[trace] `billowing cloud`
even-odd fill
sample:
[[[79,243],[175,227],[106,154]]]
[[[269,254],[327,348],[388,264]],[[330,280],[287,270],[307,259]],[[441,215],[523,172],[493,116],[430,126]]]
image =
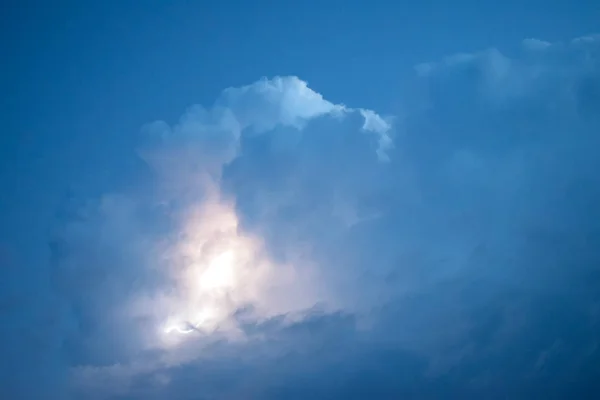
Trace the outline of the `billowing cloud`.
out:
[[[598,356],[598,231],[599,171],[600,93],[599,37],[590,35],[564,44],[527,39],[518,54],[508,55],[494,49],[474,54],[462,54],[417,66],[413,92],[400,93],[406,106],[401,119],[381,115],[374,111],[331,103],[296,77],[265,78],[245,87],[226,89],[210,109],[194,105],[173,125],[161,121],[147,124],[138,152],[152,173],[152,182],[78,205],[53,235],[53,259],[56,284],[70,311],[65,350],[76,396],[88,398],[235,398],[278,399],[482,397],[574,393],[593,387],[591,367]],[[570,387],[555,385],[561,380],[573,382]]]
[[[137,151],[153,173],[154,179],[148,189],[108,194],[97,200],[72,208],[72,214],[56,232],[53,241],[55,274],[59,289],[69,304],[74,328],[69,333],[66,349],[72,365],[76,390],[83,390],[83,396],[100,389],[100,397],[127,391],[133,379],[173,366],[203,359],[215,341],[222,340],[238,344],[255,339],[244,326],[283,317],[282,326],[302,320],[315,309],[334,311],[344,307],[343,298],[327,286],[328,279],[307,250],[290,236],[283,253],[277,254],[259,233],[244,225],[242,213],[237,205],[242,200],[230,189],[236,164],[256,141],[268,140],[271,154],[281,157],[293,157],[301,147],[320,145],[311,143],[320,131],[326,140],[329,129],[337,130],[335,141],[345,141],[340,126],[354,131],[357,150],[369,155],[376,165],[386,161],[386,153],[391,147],[391,124],[372,111],[331,104],[296,77],[278,77],[271,80],[263,79],[247,87],[226,89],[211,109],[193,105],[173,127],[159,120],[143,127],[145,139]],[[332,163],[338,158],[335,146],[324,143]],[[96,380],[114,382],[106,388],[96,388]],[[294,179],[294,170],[281,176]]]

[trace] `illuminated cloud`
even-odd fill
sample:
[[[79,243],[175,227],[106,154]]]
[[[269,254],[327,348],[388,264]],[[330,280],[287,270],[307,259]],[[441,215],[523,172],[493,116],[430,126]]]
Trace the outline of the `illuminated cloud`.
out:
[[[337,121],[355,114],[364,117],[362,129],[377,136],[378,147],[374,150],[381,159],[392,144],[388,136],[392,126],[371,110],[354,110],[330,103],[296,77],[277,77],[271,80],[262,79],[249,86],[226,89],[210,111],[198,106],[192,107],[173,128],[162,122],[156,122],[148,126],[147,131],[156,141],[150,146],[140,148],[140,153],[165,181],[161,200],[167,202],[194,195],[189,203],[173,212],[175,218],[177,237],[165,250],[161,263],[168,269],[169,280],[174,283],[168,294],[162,293],[158,305],[144,305],[149,310],[161,309],[167,300],[173,302],[164,328],[165,332],[191,333],[200,331],[224,329],[228,319],[240,308],[251,307],[257,315],[264,317],[288,314],[310,308],[316,304],[332,300],[320,285],[321,280],[308,259],[300,262],[304,265],[289,265],[271,260],[259,237],[244,231],[239,222],[234,198],[228,198],[221,187],[221,178],[223,167],[234,161],[240,152],[245,135],[261,134],[281,128],[293,129],[299,135],[315,119],[329,118]],[[174,182],[177,188],[171,190]]]
[[[69,301],[75,327],[66,345],[79,397],[183,398],[193,392],[212,398],[394,398],[398,396],[480,398],[491,388],[508,395],[524,387],[534,392],[551,384],[551,372],[573,377],[595,356],[593,331],[599,324],[589,300],[594,294],[588,282],[598,264],[597,203],[600,198],[597,157],[600,101],[597,36],[589,36],[561,44],[526,39],[518,55],[506,55],[494,49],[472,54],[462,54],[416,67],[415,92],[406,93],[402,120],[381,116],[374,111],[332,104],[296,77],[280,77],[224,91],[211,108],[191,107],[175,125],[159,121],[147,125],[139,153],[155,174],[152,190],[111,194],[80,208],[56,236],[55,261],[61,292]],[[568,336],[566,327],[553,322],[558,314],[579,328],[577,338]],[[566,346],[572,356],[568,362],[556,355]],[[520,358],[506,361],[515,352]]]
[[[206,353],[207,346],[223,337],[232,342],[249,340],[242,319],[258,322],[281,316],[290,324],[303,319],[315,306],[324,311],[345,307],[308,251],[292,240],[286,261],[277,257],[259,234],[241,225],[237,198],[223,183],[223,171],[243,154],[248,140],[259,140],[264,134],[279,138],[279,150],[294,153],[306,140],[303,136],[308,133],[308,141],[326,125],[348,127],[362,137],[375,162],[388,160],[386,152],[391,149],[391,124],[372,111],[331,104],[296,77],[277,77],[271,80],[262,79],[249,86],[226,89],[211,109],[193,105],[173,127],[161,121],[148,124],[143,129],[146,140],[138,149],[139,156],[153,169],[156,178],[151,193],[129,192],[108,195],[75,210],[76,215],[56,233],[55,248],[60,255],[55,261],[62,292],[70,302],[76,327],[69,341],[72,353],[77,355],[74,373],[83,390],[92,390],[94,376],[120,380],[119,386],[126,388],[129,380],[138,375],[193,360]],[[140,365],[139,356],[156,350],[160,356]]]

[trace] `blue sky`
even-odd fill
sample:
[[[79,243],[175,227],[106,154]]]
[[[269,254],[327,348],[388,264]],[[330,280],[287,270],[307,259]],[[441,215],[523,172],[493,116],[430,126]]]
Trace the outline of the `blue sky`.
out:
[[[593,398],[598,374],[598,207],[600,192],[596,151],[600,129],[600,40],[597,35],[600,12],[592,2],[441,2],[253,2],[118,2],[11,2],[2,13],[2,100],[0,146],[0,297],[1,329],[0,398],[190,399],[403,398],[563,398],[568,394]]]

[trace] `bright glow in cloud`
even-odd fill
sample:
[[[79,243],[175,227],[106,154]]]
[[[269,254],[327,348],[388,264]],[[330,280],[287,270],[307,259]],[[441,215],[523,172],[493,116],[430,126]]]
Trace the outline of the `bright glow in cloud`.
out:
[[[285,286],[296,284],[286,279],[286,273],[291,272],[293,268],[283,265],[274,265],[268,258],[259,240],[241,232],[235,211],[231,203],[220,199],[216,193],[212,198],[198,205],[193,205],[185,214],[178,241],[169,249],[163,262],[169,270],[174,286],[171,293],[160,300],[169,303],[165,332],[191,333],[195,331],[209,333],[216,329],[232,329],[226,322],[237,309],[251,305],[261,317],[296,311],[314,304],[315,299],[310,297],[310,290],[303,289],[306,293],[305,301],[299,298],[297,304],[287,303],[286,308],[280,309],[281,302],[271,297],[271,287],[281,285]]]

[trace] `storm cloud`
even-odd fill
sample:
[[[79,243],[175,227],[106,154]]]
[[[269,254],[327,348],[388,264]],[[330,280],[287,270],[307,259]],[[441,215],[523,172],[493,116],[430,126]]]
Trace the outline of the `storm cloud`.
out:
[[[73,398],[106,399],[251,399],[534,398],[584,397],[598,388],[600,224],[600,157],[600,37],[588,36],[558,44],[527,38],[513,55],[494,49],[452,56],[417,65],[411,84],[400,95],[404,106],[400,115],[384,115],[356,104],[336,104],[296,76],[263,78],[247,86],[225,89],[211,106],[192,105],[177,122],[154,121],[144,125],[137,153],[144,169],[143,180],[95,198],[69,199],[58,213],[50,239],[53,294],[60,314],[47,334],[55,336],[52,362],[68,369],[66,376],[57,379]],[[10,327],[2,328],[2,337],[15,337]]]

